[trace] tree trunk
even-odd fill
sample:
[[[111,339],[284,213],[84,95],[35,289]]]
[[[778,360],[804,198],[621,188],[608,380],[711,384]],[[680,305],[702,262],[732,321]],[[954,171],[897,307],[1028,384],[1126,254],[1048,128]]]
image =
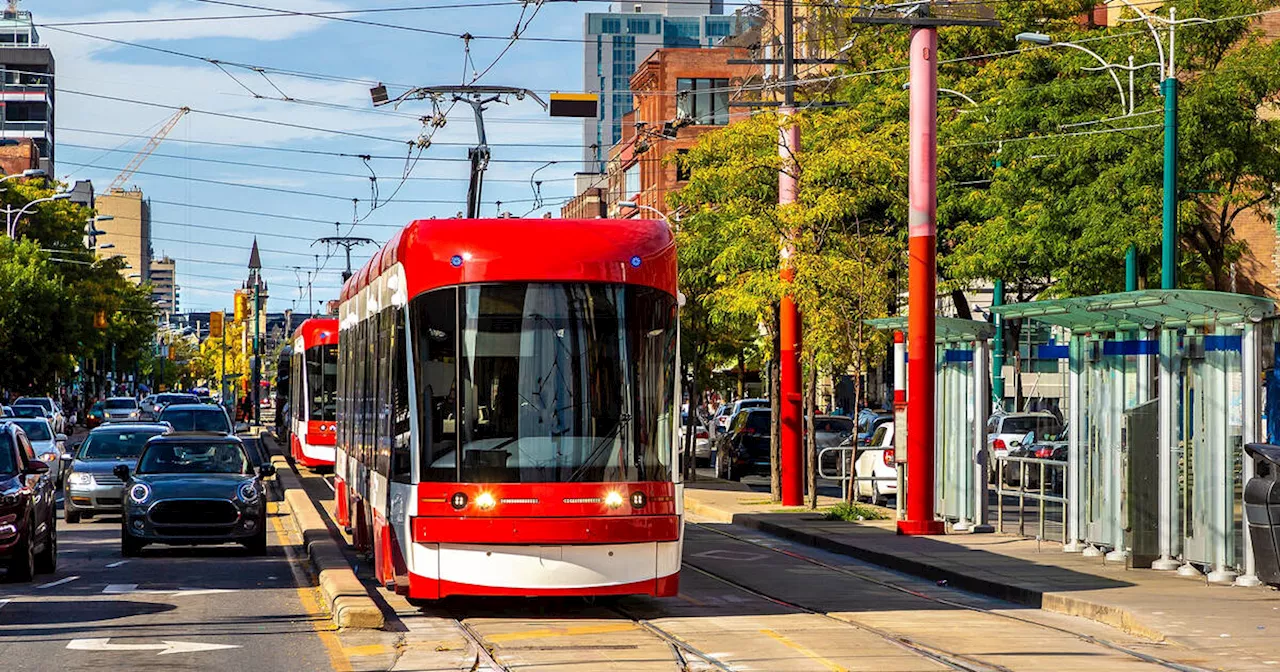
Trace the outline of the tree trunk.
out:
[[[779,314],[775,305],[771,344],[772,352],[769,367],[769,393],[771,412],[770,435],[770,490],[772,502],[781,502],[780,461],[780,396],[781,392],[780,383],[780,337],[777,318]]]
[[[972,319],[970,307],[962,290],[957,289],[951,291],[950,294],[958,318],[967,320]]]
[[[845,500],[852,504],[856,499],[856,484],[852,479],[857,445],[858,419],[863,392],[863,382],[861,373],[862,367],[862,350],[859,346],[854,352],[854,365],[855,371],[854,382],[853,407],[852,416],[854,420],[853,433],[851,437],[851,442],[855,450],[840,454],[840,459],[848,461],[846,472],[850,477],[845,494]]]
[[[806,419],[805,426],[805,436],[809,498],[809,510],[817,509],[817,458],[816,437],[814,433],[817,397],[817,382],[818,378],[816,362],[810,362],[805,398]]]
[[[699,391],[698,386],[698,357],[695,353],[695,360],[692,364],[690,373],[688,390],[689,398],[689,409],[685,429],[685,459],[684,465],[685,482],[696,482],[696,453],[695,449],[697,428],[701,427],[698,412]]]
[[[739,399],[745,397],[745,352],[740,348],[737,353],[737,385],[736,394]]]

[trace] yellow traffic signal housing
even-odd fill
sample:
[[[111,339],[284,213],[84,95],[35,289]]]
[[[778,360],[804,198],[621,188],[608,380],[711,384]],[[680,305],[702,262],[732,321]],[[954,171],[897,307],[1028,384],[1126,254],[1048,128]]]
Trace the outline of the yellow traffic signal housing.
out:
[[[210,312],[210,329],[209,336],[212,338],[223,338],[224,334],[224,313],[221,311]]]

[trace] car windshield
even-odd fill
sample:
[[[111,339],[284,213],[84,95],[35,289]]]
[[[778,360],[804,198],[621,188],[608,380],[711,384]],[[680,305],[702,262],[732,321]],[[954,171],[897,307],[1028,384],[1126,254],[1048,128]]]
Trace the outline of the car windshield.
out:
[[[12,406],[14,417],[21,418],[41,418],[45,417],[45,409],[39,406],[27,405]]]
[[[91,408],[91,411],[102,411],[104,407],[104,402],[99,401],[94,403]]]
[[[190,473],[246,474],[251,472],[251,463],[242,446],[238,443],[224,442],[165,442],[150,444],[141,456],[137,470],[137,474]]]
[[[1024,416],[1020,417],[1009,417],[1004,420],[999,433],[1024,435],[1029,432],[1034,432],[1037,438],[1049,435],[1056,435],[1062,431],[1062,424],[1054,418],[1047,416]]]
[[[0,474],[14,474],[18,471],[15,459],[15,453],[11,438],[8,433],[0,433]]]
[[[771,412],[755,412],[748,415],[745,426],[748,429],[753,431],[758,434],[768,434],[770,431],[770,424]]]
[[[845,418],[816,418],[814,422],[814,428],[816,433],[823,433],[846,434],[851,433],[853,428],[853,420]]]
[[[45,398],[31,398],[21,397],[15,401],[15,405],[34,405],[49,410],[53,410],[53,403],[51,399]]]
[[[305,351],[306,385],[311,399],[309,409],[310,421],[333,421],[336,416],[337,346],[333,344],[311,347]]]
[[[160,421],[169,423],[177,431],[188,432],[192,431],[230,433],[232,429],[229,424],[226,416],[221,409],[215,408],[202,409],[176,408],[171,407],[164,410],[159,417]]]
[[[541,283],[503,283],[433,291],[413,299],[410,310],[412,331],[419,339],[413,344],[424,423],[424,480],[478,482],[595,482],[669,479],[670,427],[676,418],[674,405],[676,336],[674,297],[654,288],[617,284]]]
[[[124,431],[91,432],[85,441],[77,457],[82,460],[112,460],[132,458],[137,458],[141,453],[147,441],[151,438],[164,433],[163,429],[140,429]]]
[[[53,438],[49,428],[48,423],[43,420],[15,420],[15,423],[24,430],[29,440],[34,441],[47,441]]]
[[[891,423],[886,423],[879,426],[876,430],[870,442],[870,446],[881,447],[886,447],[885,442],[886,436],[893,426]]]
[[[111,410],[132,409],[137,408],[137,403],[132,399],[108,399],[105,403],[105,408]]]
[[[761,408],[770,406],[770,401],[763,399],[756,399],[752,400],[744,400],[739,403],[739,409]]]

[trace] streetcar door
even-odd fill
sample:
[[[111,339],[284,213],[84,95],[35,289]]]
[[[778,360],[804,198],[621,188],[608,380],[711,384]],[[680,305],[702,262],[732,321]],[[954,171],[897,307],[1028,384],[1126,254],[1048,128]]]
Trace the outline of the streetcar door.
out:
[[[387,337],[384,341],[388,375],[383,397],[385,410],[384,433],[389,450],[387,519],[391,537],[389,545],[391,565],[398,592],[407,592],[409,586],[408,561],[412,552],[412,519],[416,511],[415,487],[413,483],[407,343],[405,325],[405,307],[397,306],[383,314]]]

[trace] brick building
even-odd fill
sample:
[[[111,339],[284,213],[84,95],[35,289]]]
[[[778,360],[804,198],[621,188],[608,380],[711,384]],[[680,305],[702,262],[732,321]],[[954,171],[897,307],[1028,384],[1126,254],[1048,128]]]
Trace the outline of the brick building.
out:
[[[629,84],[635,98],[635,109],[624,117],[622,140],[610,149],[608,168],[609,211],[611,216],[644,217],[645,213],[634,210],[617,212],[618,201],[631,201],[667,213],[666,195],[680,187],[686,178],[674,158],[693,146],[701,135],[727,125],[731,120],[729,103],[733,91],[745,80],[757,74],[759,66],[730,64],[729,60],[747,58],[747,50],[736,48],[688,49],[659,49],[638,65]]]

